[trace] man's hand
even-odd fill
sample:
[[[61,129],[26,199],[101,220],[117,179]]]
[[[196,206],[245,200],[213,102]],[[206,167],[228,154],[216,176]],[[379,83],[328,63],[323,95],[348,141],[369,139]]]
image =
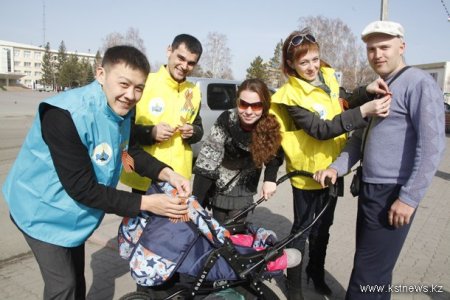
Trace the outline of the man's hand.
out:
[[[313,177],[316,181],[320,183],[323,188],[325,188],[327,187],[329,182],[328,181],[327,179],[328,177],[332,184],[335,184],[337,179],[337,170],[336,170],[332,168],[329,168],[324,170],[319,170],[314,173]]]
[[[175,172],[171,169],[166,167],[167,168],[162,169],[158,177],[159,180],[168,182],[169,183],[177,190],[179,196],[182,197],[186,197],[190,196],[191,192],[192,192],[190,184],[190,181],[186,178]]]
[[[412,216],[415,210],[416,209],[412,207],[403,202],[398,198],[391,206],[388,212],[388,219],[389,225],[393,226],[396,228],[398,228],[402,226],[410,223],[411,216]]]
[[[169,140],[175,132],[175,129],[171,127],[168,123],[162,122],[153,127],[152,134],[153,138],[158,142],[163,142]]]
[[[150,195],[143,195],[142,197],[140,210],[149,211],[156,214],[176,219],[178,219],[182,217],[188,213],[187,206],[186,204],[182,204],[182,201],[177,197],[170,197],[165,194],[154,194]]]
[[[178,128],[179,132],[180,130],[180,134],[183,139],[187,139],[191,137],[193,135],[194,131],[193,126],[191,124],[187,124],[187,123],[183,125],[179,127]]]
[[[263,183],[261,194],[262,197],[267,200],[275,194],[277,188],[277,184],[275,182],[265,181]]]

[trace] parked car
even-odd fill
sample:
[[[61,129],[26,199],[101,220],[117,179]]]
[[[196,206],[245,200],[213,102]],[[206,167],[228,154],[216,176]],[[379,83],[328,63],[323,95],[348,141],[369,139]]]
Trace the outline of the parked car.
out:
[[[196,158],[203,142],[209,134],[211,128],[221,113],[236,106],[237,90],[241,81],[210,78],[189,77],[186,79],[196,84],[200,87],[201,95],[201,106],[200,113],[204,130],[202,141],[192,145],[192,147],[194,158]]]
[[[53,91],[53,87],[51,86],[46,85],[42,85],[38,84],[37,86],[36,84],[36,90],[40,92],[51,92]]]
[[[450,104],[444,102],[445,114],[445,131],[446,133],[450,133]]]

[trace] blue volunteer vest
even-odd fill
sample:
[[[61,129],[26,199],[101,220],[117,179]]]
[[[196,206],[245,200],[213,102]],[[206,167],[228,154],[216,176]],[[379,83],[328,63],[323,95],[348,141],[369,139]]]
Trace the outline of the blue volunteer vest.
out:
[[[60,182],[54,167],[49,150],[42,137],[40,117],[43,107],[42,102],[39,107],[39,111],[8,176],[3,187],[3,194],[9,206],[10,212],[18,227],[32,237],[45,242],[66,247],[74,247],[83,244],[101,222],[104,215],[102,210],[88,207],[72,199],[66,192]],[[117,185],[121,170],[121,152],[128,147],[128,141],[130,130],[130,120],[129,115],[122,117],[113,112],[108,105],[106,97],[99,83],[94,82],[87,86],[57,95],[43,102],[69,111],[80,137],[90,156],[97,180],[101,184],[113,187]]]

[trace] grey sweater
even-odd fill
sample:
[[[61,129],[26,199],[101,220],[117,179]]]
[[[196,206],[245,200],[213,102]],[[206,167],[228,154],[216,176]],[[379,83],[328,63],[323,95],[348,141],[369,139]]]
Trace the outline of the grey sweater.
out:
[[[385,118],[375,118],[371,123],[364,148],[363,169],[363,181],[367,183],[380,184],[397,184],[402,185],[399,195],[401,201],[413,207],[417,207],[429,186],[436,171],[445,147],[444,117],[443,94],[436,82],[430,75],[416,68],[410,68],[403,73],[389,86],[393,96],[389,116]],[[356,131],[349,140],[342,153],[330,167],[337,170],[339,176],[345,175],[356,162],[360,159],[363,129]],[[390,78],[385,79],[388,83]]]

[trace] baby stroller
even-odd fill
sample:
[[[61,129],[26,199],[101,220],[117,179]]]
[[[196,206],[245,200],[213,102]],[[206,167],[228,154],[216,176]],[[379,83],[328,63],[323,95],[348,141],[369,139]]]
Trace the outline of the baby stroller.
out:
[[[262,281],[282,274],[282,271],[268,271],[267,264],[281,256],[286,245],[309,229],[320,217],[328,206],[328,203],[308,227],[301,231],[291,234],[280,241],[276,241],[270,231],[263,233],[257,241],[264,249],[258,252],[252,247],[237,246],[231,242],[230,234],[245,233],[258,233],[251,224],[237,221],[265,200],[261,198],[222,226],[210,217],[208,213],[198,206],[189,204],[189,222],[172,222],[167,218],[147,213],[143,213],[138,217],[131,219],[125,218],[120,226],[118,235],[120,255],[130,261],[131,274],[137,283],[144,286],[152,286],[165,285],[169,279],[176,273],[179,277],[176,283],[170,285],[166,288],[159,290],[152,289],[148,292],[133,292],[123,296],[121,300],[144,299],[221,299],[212,295],[222,294],[227,290],[234,296],[226,296],[227,299],[279,299],[277,295]],[[312,177],[312,173],[301,171],[294,171],[283,176],[277,181],[277,185],[294,176],[305,176]],[[168,191],[166,186],[162,183],[153,185],[148,193],[175,193],[174,189]],[[330,194],[336,193],[334,186],[330,185]]]

